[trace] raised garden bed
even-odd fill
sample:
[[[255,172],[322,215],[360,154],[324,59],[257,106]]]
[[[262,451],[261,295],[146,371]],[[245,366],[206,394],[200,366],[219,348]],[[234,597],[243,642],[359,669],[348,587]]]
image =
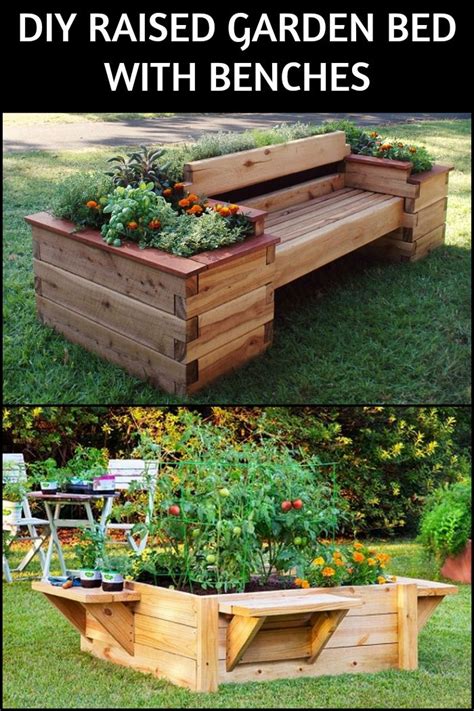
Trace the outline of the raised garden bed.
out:
[[[273,290],[362,246],[378,256],[405,261],[419,260],[444,241],[449,166],[435,166],[429,172],[411,175],[412,163],[352,155],[341,130],[327,134],[194,162],[186,165],[186,177],[193,192],[226,199],[237,193],[243,212],[252,218],[255,236],[235,245],[185,258],[128,243],[119,248],[105,244],[97,230],[76,231],[72,223],[40,213],[26,218],[33,228],[36,299],[39,318],[68,338],[164,390],[181,395],[192,393],[264,351],[272,343]]]
[[[33,582],[33,589],[43,593],[81,633],[81,649],[105,660],[155,675],[195,691],[214,692],[223,683],[303,677],[360,672],[370,673],[390,669],[416,669],[418,665],[418,634],[444,596],[457,592],[456,586],[409,578],[398,578],[397,582],[388,584],[200,596],[141,583],[128,583],[123,593],[106,593],[72,588],[65,590],[43,582]]]

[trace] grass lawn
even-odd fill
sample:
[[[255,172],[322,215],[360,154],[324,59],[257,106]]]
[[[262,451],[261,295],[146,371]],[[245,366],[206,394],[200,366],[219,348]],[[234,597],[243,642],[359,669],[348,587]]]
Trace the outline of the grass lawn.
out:
[[[446,598],[421,633],[419,652],[419,670],[412,672],[390,671],[367,675],[349,675],[233,685],[225,686],[215,694],[196,695],[155,678],[98,660],[80,652],[78,634],[67,622],[40,594],[33,593],[27,581],[4,584],[3,630],[4,650],[4,705],[9,708],[325,708],[470,708],[471,646],[470,621],[470,586],[460,586],[458,595]],[[389,572],[420,577],[431,577],[434,571],[424,562],[419,546],[411,542],[376,544],[394,557]]]
[[[375,129],[388,136],[394,131],[402,139],[425,144],[439,162],[452,161],[457,168],[451,174],[446,245],[421,262],[413,264],[391,264],[367,260],[355,252],[283,288],[276,293],[276,315],[273,347],[263,356],[186,401],[193,403],[283,403],[316,402],[323,404],[374,402],[407,403],[470,403],[470,121],[448,120]],[[180,397],[165,395],[41,326],[35,317],[30,230],[23,220],[24,215],[47,208],[56,180],[73,171],[103,166],[113,152],[106,148],[86,151],[9,153],[4,156],[5,185],[4,212],[5,295],[4,300],[4,400],[9,403],[111,403],[162,404],[182,402]]]

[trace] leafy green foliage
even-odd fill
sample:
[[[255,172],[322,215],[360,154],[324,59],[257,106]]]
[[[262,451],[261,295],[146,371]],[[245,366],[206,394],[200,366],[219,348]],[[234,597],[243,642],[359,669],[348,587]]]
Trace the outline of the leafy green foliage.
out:
[[[467,478],[459,482],[449,485],[445,485],[437,489],[428,499],[421,519],[419,540],[425,548],[429,555],[433,556],[441,564],[447,556],[459,553],[464,547],[471,534],[471,479]]]
[[[162,149],[154,150],[141,144],[140,149],[124,156],[120,155],[111,158],[107,161],[112,164],[112,171],[105,173],[113,178],[113,185],[125,187],[129,186],[137,188],[143,182],[147,183],[152,182],[155,189],[161,190],[166,187],[169,187],[169,180],[164,170],[160,165],[159,159],[163,156],[164,150]]]
[[[74,547],[74,554],[78,557],[81,568],[90,569],[100,569],[103,565],[105,553],[105,537],[103,533],[100,529],[95,530],[84,528],[79,532],[77,543]]]
[[[6,482],[4,481],[2,488],[2,495],[3,499],[8,501],[15,502],[21,502],[24,498],[31,487],[31,482],[27,481],[13,482],[14,481]]]
[[[52,202],[52,213],[57,217],[70,220],[80,227],[101,227],[106,220],[102,208],[106,201],[105,197],[113,190],[113,182],[111,178],[100,171],[89,171],[76,173],[66,178],[58,184]],[[97,207],[92,206],[93,202]]]

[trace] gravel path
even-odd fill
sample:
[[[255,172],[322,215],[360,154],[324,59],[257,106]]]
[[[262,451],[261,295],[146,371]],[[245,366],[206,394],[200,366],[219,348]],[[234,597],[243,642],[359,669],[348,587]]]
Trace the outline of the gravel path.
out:
[[[320,122],[335,118],[350,118],[360,124],[402,123],[427,120],[459,118],[470,118],[472,114],[434,113],[276,113],[253,114],[249,113],[201,114],[188,113],[166,118],[135,120],[127,120],[116,122],[89,122],[65,124],[48,123],[16,126],[12,125],[4,125],[3,151],[56,150],[68,150],[89,149],[94,147],[136,145],[140,143],[151,144],[177,142],[191,139],[206,131],[231,130],[243,130],[254,127],[263,127],[286,121]]]

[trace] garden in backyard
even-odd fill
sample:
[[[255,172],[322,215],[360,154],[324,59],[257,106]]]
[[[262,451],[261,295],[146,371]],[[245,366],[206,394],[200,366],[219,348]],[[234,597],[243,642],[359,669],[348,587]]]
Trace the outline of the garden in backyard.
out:
[[[470,708],[470,534],[471,527],[470,410],[460,407],[198,407],[34,407],[3,408],[4,704],[8,707],[225,707],[345,707]],[[33,526],[39,537],[33,541],[18,539]],[[26,503],[31,520],[22,526]],[[82,522],[82,505],[91,513]]]
[[[194,143],[120,150],[11,152],[3,155],[6,174],[5,259],[5,397],[8,402],[155,402],[158,388],[162,402],[179,403],[185,395],[198,402],[386,402],[468,402],[469,316],[469,122],[456,120],[360,129],[347,122],[286,125],[237,133],[206,134]],[[233,177],[239,175],[239,156],[255,155],[252,151],[270,153],[280,176],[290,154],[301,172],[313,165],[325,168],[289,188],[275,184],[272,172],[261,176],[268,197],[245,196],[243,200]],[[293,204],[306,189],[327,232],[307,233],[306,205]],[[352,251],[353,230],[372,237],[371,252]],[[294,222],[283,222],[279,213],[263,214],[276,198]],[[437,164],[453,164],[446,219],[446,171]],[[305,163],[310,152],[297,146],[311,146],[320,163]],[[388,264],[377,257],[395,255],[399,264]],[[234,161],[232,169],[216,168],[220,161]],[[34,241],[23,217],[41,211],[30,219]],[[47,328],[35,318],[35,287],[38,312]],[[345,160],[345,174],[333,167]],[[378,238],[389,231],[394,239],[382,241]],[[321,249],[320,239],[334,238]],[[154,378],[154,387],[141,381]]]

